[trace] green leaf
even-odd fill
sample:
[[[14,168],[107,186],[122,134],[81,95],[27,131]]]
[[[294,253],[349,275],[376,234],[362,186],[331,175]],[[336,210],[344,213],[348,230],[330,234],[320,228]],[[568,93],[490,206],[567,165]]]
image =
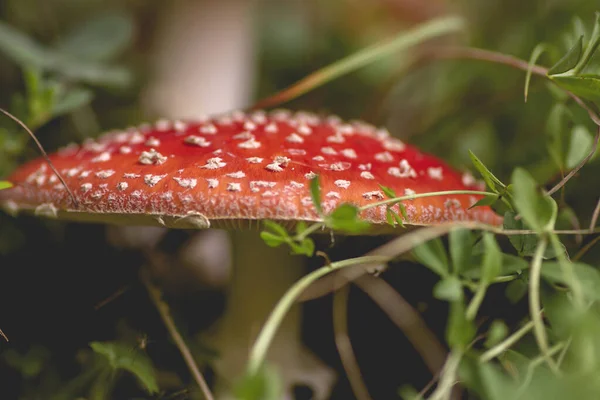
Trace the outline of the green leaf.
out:
[[[397,197],[395,191],[392,189],[383,185],[379,184],[380,189],[382,190],[385,195],[389,198],[395,198]]]
[[[589,265],[582,263],[569,263],[569,266],[572,268],[576,278],[579,282],[582,290],[584,294],[588,299],[597,301],[600,300],[600,272],[595,268]],[[566,277],[561,265],[557,262],[544,262],[541,271],[543,277],[550,282],[569,286],[569,281]]]
[[[25,68],[33,68],[55,72],[70,80],[97,85],[116,87],[125,87],[131,84],[133,77],[130,71],[125,68],[105,65],[80,59],[40,45],[29,37],[7,24],[0,21],[0,51],[14,62]]]
[[[548,75],[560,74],[568,71],[574,68],[580,60],[582,55],[583,49],[583,35],[581,35],[575,43],[561,59],[548,70]]]
[[[317,174],[310,182],[310,191],[313,204],[317,212],[321,216],[323,216],[323,211],[321,203],[321,191],[319,177]]]
[[[121,369],[126,370],[133,374],[139,381],[147,392],[151,394],[158,393],[159,389],[156,380],[155,370],[151,360],[145,352],[138,348],[134,348],[130,345],[117,342],[91,342],[90,345],[94,352],[105,357],[113,369]]]
[[[70,32],[62,36],[61,40],[57,42],[55,46],[58,51],[65,53],[78,58],[90,61],[108,61],[114,58],[120,54],[132,43],[134,32],[134,22],[130,15],[114,11],[101,13],[82,23]]]
[[[448,343],[451,348],[466,348],[474,338],[476,333],[476,329],[472,321],[467,320],[465,306],[462,299],[450,303],[449,317],[446,330],[446,338]]]
[[[472,251],[474,240],[470,230],[462,228],[457,228],[449,232],[449,248],[454,274],[460,274],[461,271],[469,269],[470,265]]]
[[[494,320],[490,326],[486,340],[484,344],[485,347],[489,348],[501,342],[508,334],[509,330],[505,323],[501,320]]]
[[[516,168],[512,175],[512,179],[514,204],[517,210],[528,225],[534,230],[538,232],[543,232],[553,227],[557,216],[557,204],[551,197],[543,194],[538,190],[537,183],[529,173],[524,168]]]
[[[285,238],[289,237],[288,231],[281,225],[280,224],[270,220],[264,220],[263,223],[267,229],[271,230],[274,233],[278,236]]]
[[[359,210],[356,206],[349,204],[342,204],[336,208],[333,212],[326,217],[326,225],[335,230],[356,234],[364,232],[370,228],[371,224],[359,218]]]
[[[494,176],[491,172],[475,155],[470,149],[469,154],[472,162],[481,175],[487,186],[494,192],[499,193],[503,190],[500,189],[505,189],[506,187],[498,178]]]
[[[571,92],[581,98],[592,101],[596,103],[600,103],[600,76],[596,75],[581,75],[575,76],[553,75],[549,78],[563,89]]]
[[[452,302],[453,301],[461,300],[463,297],[463,292],[462,285],[458,277],[451,275],[437,282],[433,289],[433,296],[438,299]]]
[[[592,148],[594,139],[586,127],[582,125],[576,125],[573,129],[570,136],[570,141],[565,161],[567,169],[571,169],[578,165],[590,152]]]
[[[568,149],[566,142],[568,133],[568,121],[572,118],[572,114],[568,107],[563,102],[557,102],[552,108],[548,116],[546,127],[546,142],[548,150],[552,158],[560,170],[565,169],[565,154]]]
[[[87,105],[91,102],[94,96],[93,92],[91,90],[83,88],[71,88],[63,95],[57,99],[51,111],[53,117],[55,117],[72,112],[77,109]]]
[[[8,189],[9,188],[13,187],[12,183],[11,183],[7,181],[0,181],[0,190]]]
[[[283,386],[279,375],[276,370],[267,365],[261,368],[259,372],[253,375],[246,374],[238,384],[235,387],[234,391],[236,399],[243,400],[281,400],[283,393]]]
[[[437,238],[419,245],[414,248],[412,252],[414,256],[419,262],[427,267],[437,274],[443,277],[448,276],[449,265],[445,249],[442,240]]]
[[[489,232],[483,232],[483,242],[485,251],[483,256],[482,271],[482,277],[481,279],[485,284],[489,284],[499,275],[501,271],[502,253],[497,243],[493,234]]]
[[[291,240],[287,241],[291,248],[292,254],[301,255],[305,255],[310,257],[314,254],[315,246],[314,241],[309,238],[305,238],[300,242]]]
[[[534,49],[530,57],[527,70],[526,75],[524,90],[524,101],[527,102],[531,77],[533,68],[539,58],[546,50],[548,46],[545,44],[538,44]]]
[[[268,246],[273,247],[277,247],[287,242],[286,238],[277,235],[266,231],[263,231],[259,233],[261,238]]]
[[[499,198],[499,195],[495,194],[496,195],[489,195],[485,196],[479,200],[471,206],[468,208],[470,209],[481,206],[490,206],[494,204]]]
[[[595,53],[597,49],[600,44],[600,12],[596,12],[594,17],[596,17],[593,30],[590,39],[587,44],[586,48],[583,55],[578,63],[575,67],[573,72],[577,75],[581,73],[589,63]]]
[[[389,207],[387,208],[386,209],[386,220],[388,224],[392,226],[396,226],[396,224],[403,228],[405,227],[404,222],[400,216],[394,210]]]

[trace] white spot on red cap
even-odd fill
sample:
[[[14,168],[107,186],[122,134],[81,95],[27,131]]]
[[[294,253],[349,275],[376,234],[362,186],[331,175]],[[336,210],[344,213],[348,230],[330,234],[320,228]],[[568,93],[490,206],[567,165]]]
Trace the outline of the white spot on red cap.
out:
[[[297,133],[293,133],[286,137],[286,141],[290,142],[291,143],[302,143],[304,142],[304,138],[303,138],[299,135]]]
[[[374,175],[370,172],[368,171],[361,171],[360,176],[365,179],[370,179],[370,180],[374,179]]]
[[[105,179],[110,177],[115,174],[115,171],[113,170],[103,170],[101,171],[100,171],[95,174],[97,178]]]
[[[404,178],[416,178],[417,175],[416,172],[410,165],[406,159],[402,159],[399,164],[399,168],[397,167],[390,167],[387,173],[395,177]]]
[[[387,150],[397,152],[401,152],[405,150],[406,146],[403,142],[398,139],[390,137],[383,141],[383,147]]]
[[[297,129],[298,133],[299,133],[305,136],[309,135],[312,133],[312,129],[307,125],[305,124],[301,124]]]
[[[333,182],[336,186],[341,188],[346,189],[351,185],[351,182],[347,180],[337,180]]]
[[[416,194],[417,193],[413,190],[409,188],[405,188],[404,191],[404,195],[407,196],[412,196]]]
[[[85,183],[80,186],[80,190],[84,193],[86,193],[92,189],[93,185],[90,183]]]
[[[105,162],[110,160],[111,159],[111,155],[110,152],[102,152],[101,154],[91,159],[91,162],[97,163],[98,162]]]
[[[306,172],[305,177],[306,179],[311,180],[313,179],[318,175],[312,171],[311,171],[307,173]]]
[[[243,126],[244,128],[245,129],[250,131],[255,130],[256,130],[257,127],[255,123],[251,121],[246,121]]]
[[[262,162],[263,162],[264,159],[259,157],[249,157],[245,159],[250,163],[254,164],[258,164]]]
[[[340,133],[339,132],[334,135],[328,136],[326,140],[327,142],[332,143],[336,143],[340,144],[345,142],[345,140],[344,136]]]
[[[336,150],[331,147],[323,147],[322,149],[321,147],[321,152],[328,155],[336,155],[338,154]]]
[[[144,181],[148,186],[152,187],[156,185],[156,184],[167,176],[166,174],[164,175],[156,175],[148,174],[144,176]]]
[[[199,127],[199,132],[205,134],[213,135],[217,133],[217,129],[215,125],[211,124],[207,124]]]
[[[124,173],[123,177],[127,179],[133,179],[141,177],[141,175],[140,174],[132,173]]]
[[[374,158],[378,161],[383,162],[390,162],[394,161],[394,158],[390,152],[386,151],[384,152],[382,152],[375,154]]]
[[[233,135],[232,138],[238,140],[242,140],[255,139],[255,136],[251,133],[247,131],[243,131],[243,132]]]
[[[351,149],[347,148],[349,149],[345,149],[341,150],[341,154],[346,157],[351,159],[355,159],[357,158],[357,154],[355,150]]]
[[[161,154],[152,148],[148,151],[143,151],[139,158],[139,163],[147,165],[159,165],[163,164],[167,161],[167,157]]]
[[[237,192],[241,191],[241,184],[239,183],[228,183],[227,187],[227,191]]]
[[[239,149],[240,148],[249,149],[256,149],[260,147],[261,145],[261,143],[257,141],[256,140],[255,138],[251,138],[247,140],[238,144]]]
[[[227,164],[221,160],[223,159],[219,157],[215,157],[213,158],[207,159],[207,161],[205,165],[201,167],[201,168],[213,170],[214,169],[218,169],[223,167]]]
[[[160,140],[154,137],[150,137],[146,140],[145,145],[151,147],[156,147],[160,146]]]
[[[226,174],[226,176],[233,178],[235,178],[240,179],[245,177],[247,175],[242,171],[237,171],[235,172]]]
[[[211,143],[204,138],[204,137],[193,135],[189,135],[191,136],[187,136],[184,140],[185,143],[193,145],[200,147],[206,147],[210,146]]]
[[[320,156],[316,156],[312,158],[313,160],[318,161],[324,161],[325,159],[324,157],[319,155]]]
[[[437,180],[443,180],[443,172],[442,167],[436,167],[438,168],[433,167],[429,167],[427,170],[427,172],[430,178]]]
[[[268,164],[265,168],[268,170],[275,172],[280,172],[284,170],[283,167],[287,166],[287,164],[291,161],[288,157],[280,156],[276,156],[273,161],[272,163]]]
[[[119,153],[124,154],[130,154],[132,151],[131,147],[127,146],[121,146],[119,149]]]
[[[333,191],[331,191],[326,194],[327,199],[328,198],[341,199],[341,195],[337,192]]]
[[[343,171],[349,169],[351,166],[352,165],[348,162],[337,162],[329,165],[325,165],[325,168],[334,171]]]
[[[216,179],[212,178],[208,178],[207,181],[209,190],[210,189],[218,187],[219,183],[220,182]]]
[[[374,200],[372,199],[383,200],[384,198],[384,194],[380,191],[369,191],[371,192],[366,192],[362,194],[363,197],[368,200]]]
[[[306,155],[306,150],[302,149],[298,149],[292,148],[286,150],[289,154],[294,155]]]
[[[173,180],[175,180],[180,186],[184,188],[189,188],[191,189],[197,186],[197,179],[193,178],[188,178],[174,177]]]
[[[264,130],[268,133],[277,133],[278,131],[278,127],[276,123],[272,122],[265,126]]]
[[[117,184],[117,188],[119,191],[123,191],[127,189],[129,185],[127,182],[120,182]]]

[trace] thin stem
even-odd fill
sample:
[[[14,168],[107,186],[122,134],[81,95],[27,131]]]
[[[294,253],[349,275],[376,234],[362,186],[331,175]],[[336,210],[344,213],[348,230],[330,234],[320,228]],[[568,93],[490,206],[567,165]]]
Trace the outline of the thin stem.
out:
[[[563,248],[557,236],[551,233],[549,235],[551,244],[557,256],[558,261],[566,281],[570,287],[573,294],[573,298],[578,309],[581,310],[585,307],[585,302],[582,288],[579,280],[574,273],[573,266],[566,258]]]
[[[336,262],[316,270],[306,275],[294,284],[284,295],[279,301],[267,319],[251,349],[248,364],[248,371],[251,375],[255,375],[263,364],[270,344],[278,328],[289,310],[303,291],[310,286],[313,282],[330,273],[337,270],[359,264],[368,263],[384,263],[389,261],[391,257],[377,256],[365,256]]]
[[[33,140],[40,151],[42,155],[46,162],[52,170],[59,180],[64,187],[71,198],[75,207],[80,206],[78,201],[60,173],[55,167],[42,145],[37,138],[33,132],[28,128],[26,124],[16,117],[4,109],[0,108],[0,111],[18,124],[26,131]]]
[[[458,368],[463,355],[462,351],[454,350],[449,354],[436,390],[432,394],[429,398],[429,400],[448,400],[451,396],[453,387],[456,383],[457,379]]]
[[[160,315],[166,328],[180,352],[194,379],[200,388],[206,400],[215,400],[208,385],[198,367],[190,350],[179,332],[171,315],[168,304],[163,301],[161,290],[155,285],[151,281],[145,269],[142,269],[140,276],[142,281],[146,287],[151,299]]]
[[[480,356],[479,361],[483,363],[487,362],[497,357],[509,349],[531,330],[533,329],[534,325],[534,321],[530,321],[518,330],[503,341],[485,352]]]
[[[379,206],[397,203],[401,201],[412,200],[419,198],[432,197],[438,196],[453,195],[481,195],[485,196],[492,195],[496,195],[496,193],[489,192],[485,191],[463,190],[450,190],[448,191],[430,192],[404,196],[397,197],[369,204],[359,208],[360,211],[362,211]]]
[[[549,351],[548,341],[542,316],[540,312],[541,308],[540,299],[540,287],[542,260],[546,249],[548,240],[546,235],[542,235],[540,239],[533,258],[530,269],[530,280],[529,285],[530,289],[529,298],[529,305],[531,317],[534,324],[533,330],[538,346],[548,365],[554,372],[559,373],[558,368]]]
[[[0,328],[0,337],[1,335],[3,339],[4,338],[8,343],[9,341],[9,339],[8,338]]]
[[[466,316],[467,320],[473,320],[476,316],[478,310],[485,297],[486,292],[488,285],[482,282],[478,286],[474,296],[468,306],[466,312]]]
[[[592,230],[595,228],[597,222],[600,215],[600,197],[599,199],[593,213],[591,220],[589,229]]]
[[[335,343],[344,369],[353,392],[357,400],[372,400],[367,387],[362,376],[359,365],[354,353],[348,332],[348,303],[349,287],[348,286],[336,292],[333,298],[333,324]]]
[[[545,360],[544,354],[531,360],[527,368],[525,378],[520,386],[517,396],[517,400],[522,396],[524,392],[523,392],[531,381],[536,368],[540,366]],[[566,347],[565,342],[561,342],[548,349],[548,355],[552,357],[554,355]]]

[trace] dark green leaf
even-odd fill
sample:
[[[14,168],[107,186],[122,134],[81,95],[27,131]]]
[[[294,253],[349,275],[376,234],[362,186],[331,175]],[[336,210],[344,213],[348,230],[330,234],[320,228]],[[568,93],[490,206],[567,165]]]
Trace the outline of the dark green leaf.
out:
[[[7,181],[0,181],[0,190],[11,188],[13,186],[12,183],[11,183]]]
[[[481,175],[486,184],[493,192],[500,193],[506,186],[496,177],[489,170],[475,155],[472,151],[469,150],[469,154],[472,162]]]
[[[497,243],[493,234],[489,232],[483,232],[483,242],[485,250],[483,257],[482,270],[482,275],[481,279],[484,283],[489,284],[501,273],[502,253]]]
[[[419,245],[414,248],[412,252],[415,257],[419,262],[427,267],[437,274],[443,277],[448,276],[449,265],[445,249],[442,240],[437,238]]]
[[[310,191],[313,204],[318,214],[322,216],[323,212],[321,202],[321,191],[319,177],[317,174],[310,182]]]
[[[307,226],[306,222],[302,221],[300,221],[296,224],[295,229],[296,236],[304,232],[307,228]]]
[[[396,224],[403,228],[406,226],[404,226],[404,222],[402,219],[395,211],[388,207],[386,210],[386,221],[392,226],[396,226]]]
[[[263,231],[259,233],[261,238],[268,246],[273,247],[277,247],[287,242],[286,238],[277,235],[266,231]]]
[[[528,99],[529,88],[532,72],[532,70],[540,56],[546,51],[547,45],[545,44],[538,44],[533,50],[528,63],[528,67],[526,72],[526,76],[524,90],[524,99],[526,103]]]
[[[518,280],[511,281],[507,286],[505,291],[505,295],[512,304],[516,304],[518,302],[524,297],[527,292],[528,288],[528,284],[521,279],[516,279]]]
[[[123,52],[131,43],[133,39],[134,29],[134,22],[130,15],[117,12],[106,12],[95,16],[91,19],[83,22],[72,31],[62,36],[62,38],[56,45],[57,50],[78,58],[90,61],[108,61],[114,58]]]
[[[572,268],[575,277],[578,281],[585,296],[592,300],[600,301],[600,272],[595,268],[589,265],[581,263],[568,263],[568,268]],[[544,262],[542,268],[542,276],[550,282],[570,286],[568,275],[566,275],[560,263],[556,262]]]
[[[369,229],[371,225],[368,222],[364,221],[359,218],[359,210],[357,207],[350,204],[342,204],[336,208],[333,212],[326,217],[326,224],[331,228],[338,231],[357,234],[365,231]]]
[[[433,289],[433,296],[438,299],[451,302],[461,300],[463,296],[463,292],[462,285],[459,279],[455,276],[451,275],[437,282]]]
[[[484,345],[485,347],[489,348],[501,342],[508,334],[509,330],[505,323],[501,320],[494,320],[490,326]]]
[[[583,47],[583,36],[580,36],[578,40],[575,43],[561,59],[549,69],[548,74],[551,75],[556,74],[560,74],[568,71],[574,68],[580,60],[582,55]]]
[[[530,227],[538,232],[542,232],[553,227],[556,219],[557,211],[557,206],[555,201],[550,197],[543,194],[538,190],[537,183],[529,173],[524,168],[516,168],[513,173],[511,179],[514,189],[514,204],[521,216]]]
[[[145,352],[138,348],[135,348],[130,345],[117,342],[92,342],[90,345],[94,352],[103,356],[108,360],[113,369],[121,369],[126,370],[133,374],[140,382],[145,390],[151,394],[158,392],[158,387],[154,367],[151,360]]]
[[[471,256],[474,240],[473,236],[470,231],[470,230],[462,228],[457,228],[449,232],[449,248],[454,274],[460,274],[462,270],[467,270],[470,266]]]
[[[584,75],[572,76],[554,75],[550,77],[558,86],[584,99],[600,104],[600,76],[596,75]]]

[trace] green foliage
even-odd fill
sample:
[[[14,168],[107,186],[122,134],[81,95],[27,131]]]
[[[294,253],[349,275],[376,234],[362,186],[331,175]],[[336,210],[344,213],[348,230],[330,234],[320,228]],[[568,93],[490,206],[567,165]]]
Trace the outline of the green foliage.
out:
[[[281,399],[283,387],[277,371],[273,368],[265,364],[257,373],[252,375],[246,374],[237,385],[235,392],[236,399],[243,400],[277,400]]]
[[[0,181],[0,190],[11,188],[13,186],[10,182],[6,181]]]

